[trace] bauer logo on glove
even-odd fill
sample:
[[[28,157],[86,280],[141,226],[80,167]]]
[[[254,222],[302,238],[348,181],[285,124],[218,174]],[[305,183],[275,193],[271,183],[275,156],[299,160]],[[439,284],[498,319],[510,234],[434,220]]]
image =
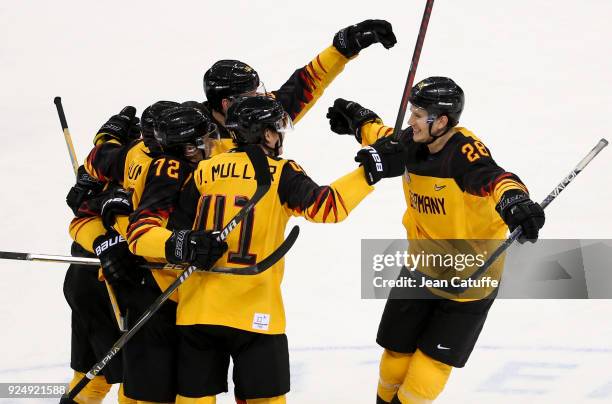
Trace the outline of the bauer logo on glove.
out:
[[[105,251],[109,248],[114,246],[122,242],[126,242],[126,241],[121,235],[117,234],[117,235],[104,241],[100,244],[95,247],[95,253],[98,257],[99,256]]]

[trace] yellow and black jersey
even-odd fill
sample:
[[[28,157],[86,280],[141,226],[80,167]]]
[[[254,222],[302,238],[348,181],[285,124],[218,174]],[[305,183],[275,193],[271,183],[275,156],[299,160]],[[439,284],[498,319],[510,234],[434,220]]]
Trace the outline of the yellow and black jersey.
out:
[[[191,223],[183,224],[181,212],[176,210],[181,189],[192,174],[192,169],[187,161],[166,155],[159,155],[153,158],[133,160],[133,164],[128,169],[124,186],[131,189],[134,211],[130,216],[126,228],[123,221],[117,220],[119,229],[127,240],[129,249],[133,254],[141,256],[150,262],[166,262],[165,255],[165,241],[170,237],[172,228],[191,228]],[[176,278],[180,271],[168,270],[152,270],[152,274],[161,290],[165,290]],[[176,300],[176,294],[172,294],[172,300]]]
[[[192,175],[192,169],[187,161],[169,156],[160,156],[150,160],[138,167],[139,175],[130,184],[130,188],[133,192],[134,209],[127,232],[127,238],[130,250],[137,255],[154,259],[165,260],[165,253],[164,244],[171,234],[169,229],[191,227],[191,222],[186,222],[180,218],[181,212],[176,209],[178,205],[181,190]],[[181,225],[173,224],[177,222]]]
[[[89,175],[104,183],[115,182],[119,184],[123,184],[126,172],[134,159],[148,157],[150,152],[143,139],[138,139],[127,145],[123,145],[115,140],[111,140],[106,142],[98,143],[87,157],[84,166]]]
[[[342,71],[349,60],[344,56],[333,46],[329,46],[319,54],[305,66],[296,70],[279,89],[268,94],[278,99],[292,119],[294,124],[299,121],[321,96],[327,87]],[[230,133],[221,124],[217,122],[220,133],[220,139],[214,144],[211,155],[215,155],[235,148]],[[209,109],[208,102],[204,105]]]
[[[281,102],[285,110],[296,124],[316,102],[321,96],[330,83],[340,74],[349,60],[344,56],[333,46],[329,46],[319,54],[305,66],[296,70],[286,82],[277,90],[272,92],[272,96]]]
[[[98,133],[96,144],[87,157],[84,166],[89,175],[108,185],[112,183],[133,190],[132,182],[136,182],[142,168],[137,168],[151,160],[149,149],[142,139],[133,141],[128,145],[123,145],[115,140],[104,141]],[[101,202],[107,195],[103,193],[83,203],[79,209],[76,216],[69,225],[69,233],[74,240],[90,252],[93,240],[106,232],[100,219]],[[119,231],[125,236],[128,228],[124,228]],[[139,194],[133,193],[132,198],[138,198]]]
[[[323,223],[334,223],[343,220],[373,188],[367,184],[362,167],[357,169],[327,186],[318,186],[294,161],[268,157],[272,181],[271,188],[235,230],[231,232],[226,240],[229,246],[228,252],[214,265],[222,267],[241,267],[259,262],[275,250],[283,241],[286,224],[291,216],[301,216],[312,222]],[[178,325],[211,324],[227,326],[259,333],[276,334],[285,333],[285,317],[280,288],[284,270],[284,259],[280,261],[264,272],[254,276],[227,275],[196,271],[179,289],[179,303],[177,321]],[[181,197],[199,200],[198,212],[204,212],[201,220],[207,230],[221,229],[245,204],[255,192],[254,170],[245,152],[236,149],[201,162],[194,173],[194,180]]]
[[[191,222],[185,225],[180,212],[175,212],[180,190],[191,175],[192,171],[187,161],[165,155],[159,150],[150,151],[143,140],[136,140],[125,147],[114,141],[98,144],[87,157],[86,169],[90,174],[101,181],[117,183],[131,193],[134,212],[128,217],[118,217],[114,228],[127,239],[131,252],[142,257],[151,262],[165,262],[165,252],[163,244],[172,232],[166,228],[174,228],[172,223],[178,222],[180,228],[191,227]],[[85,217],[75,219],[71,225],[71,233],[76,241],[89,246],[96,237],[106,232],[99,217]],[[152,270],[153,276],[163,291],[176,277],[176,271]],[[99,211],[92,210],[92,215],[98,215]],[[163,240],[160,247],[159,239]]]
[[[406,229],[411,253],[441,253],[445,251],[457,254],[484,254],[492,252],[506,236],[507,227],[495,208],[504,192],[512,190],[528,193],[527,189],[518,176],[499,167],[495,162],[490,151],[479,138],[466,128],[457,127],[441,151],[431,154],[425,144],[407,141],[406,171],[402,179],[407,208],[403,218],[403,224]],[[393,130],[379,121],[362,126],[362,138],[364,144],[372,143],[381,137],[390,135]],[[458,276],[464,278],[477,268],[473,266],[458,273],[452,270],[445,273],[422,267],[421,271],[436,278]],[[488,270],[487,275],[499,280],[503,269],[503,256]],[[493,291],[493,287],[468,292],[460,297],[483,297]],[[439,243],[429,242],[424,240],[447,240]],[[449,240],[474,240],[467,243]]]
[[[403,184],[407,204],[407,208],[403,221],[409,239],[502,239],[508,230],[495,208],[503,193],[513,189],[528,192],[526,187],[516,175],[506,171],[497,165],[493,159],[489,150],[479,138],[466,128],[456,127],[453,134],[441,151],[434,154],[429,153],[427,146],[408,140],[408,154]],[[391,135],[393,129],[378,123],[371,123],[363,126],[362,131],[364,144],[368,144],[383,136]]]

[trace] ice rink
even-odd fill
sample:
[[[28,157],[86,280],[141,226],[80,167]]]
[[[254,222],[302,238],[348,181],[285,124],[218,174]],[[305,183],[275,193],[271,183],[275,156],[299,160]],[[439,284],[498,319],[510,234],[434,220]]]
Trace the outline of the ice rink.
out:
[[[2,184],[0,250],[68,255],[70,243],[67,228],[72,214],[63,200],[74,179],[53,101],[54,96],[61,96],[80,162],[86,156],[97,128],[125,105],[134,105],[140,111],[157,100],[203,100],[202,73],[218,59],[233,58],[247,62],[258,71],[268,90],[279,88],[295,69],[303,66],[328,45],[339,28],[370,18],[388,19],[393,25],[399,43],[389,51],[375,44],[353,59],[285,142],[285,157],[297,160],[318,183],[329,183],[354,168],[355,140],[331,133],[324,115],[337,96],[355,100],[377,112],[391,126],[395,120],[425,1],[245,1],[210,2],[108,1],[25,1],[0,4],[0,180]],[[466,92],[466,106],[460,122],[484,140],[500,166],[521,176],[535,200],[542,200],[602,136],[608,138],[612,103],[610,43],[612,4],[609,0],[492,2],[439,0],[435,3],[416,79],[434,75],[451,76]],[[318,226],[296,218],[289,224],[301,224],[301,236],[287,257],[283,287],[292,365],[292,389],[287,401],[297,404],[342,403],[374,403],[380,350],[374,340],[384,301],[360,299],[360,239],[405,237],[401,221],[405,202],[399,178],[382,182],[343,224]],[[464,369],[455,370],[438,403],[612,403],[612,301],[603,300],[500,300],[495,303],[472,357]],[[70,378],[70,311],[61,291],[66,265],[1,260],[0,269],[3,279],[0,289],[0,382],[67,382]],[[611,238],[612,150],[605,150],[549,208],[541,238]],[[219,403],[232,403],[232,393],[218,399]],[[35,402],[3,399],[0,403]],[[114,393],[105,402],[116,402]]]

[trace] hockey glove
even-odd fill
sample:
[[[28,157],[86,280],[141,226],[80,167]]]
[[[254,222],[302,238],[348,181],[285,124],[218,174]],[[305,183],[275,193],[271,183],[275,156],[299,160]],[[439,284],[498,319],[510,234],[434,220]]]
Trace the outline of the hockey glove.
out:
[[[122,188],[116,188],[109,192],[108,196],[101,202],[101,211],[102,223],[107,230],[112,231],[116,220],[116,215],[128,215],[133,212],[132,199],[131,193]]]
[[[364,167],[368,184],[373,185],[383,178],[397,177],[403,175],[405,171],[406,159],[404,147],[399,143],[393,141],[391,137],[385,137],[380,139],[375,143],[360,150],[354,160],[358,162]]]
[[[94,145],[97,145],[99,141],[107,141],[112,139],[118,141],[120,144],[125,145],[131,141],[140,137],[140,131],[139,118],[135,116],[137,110],[132,106],[125,106],[117,115],[113,115],[99,130],[94,139]]]
[[[69,191],[66,197],[66,202],[76,216],[82,203],[99,193],[104,188],[104,184],[89,175],[83,166],[79,166],[77,173],[77,178],[76,183]]]
[[[381,43],[387,49],[393,47],[397,41],[391,24],[384,20],[366,20],[362,22],[345,28],[336,33],[333,40],[333,46],[346,57],[350,58],[358,54],[361,50],[366,48],[375,43]]]
[[[540,205],[532,201],[526,193],[518,190],[510,190],[505,192],[496,207],[496,209],[508,227],[511,232],[517,227],[520,226],[522,230],[522,235],[518,238],[520,243],[527,241],[534,243],[538,237],[539,229],[543,227],[545,220],[544,212]]]
[[[355,102],[346,100],[338,97],[334,102],[333,106],[329,108],[326,116],[329,120],[331,130],[338,134],[354,135],[357,141],[361,144],[362,139],[361,134],[361,126],[366,123],[372,122],[380,119],[377,114]]]
[[[119,283],[139,284],[144,274],[144,269],[139,266],[143,263],[141,258],[132,254],[129,250],[126,240],[115,231],[110,231],[103,235],[98,237],[94,240],[93,245],[94,251],[100,260],[103,273],[106,280],[113,285]]]
[[[187,263],[195,266],[202,270],[209,270],[217,260],[224,254],[228,247],[226,241],[218,242],[216,238],[218,233],[209,231],[178,230],[173,232],[169,239],[165,242],[165,251],[166,259],[169,263],[176,264],[182,264]]]

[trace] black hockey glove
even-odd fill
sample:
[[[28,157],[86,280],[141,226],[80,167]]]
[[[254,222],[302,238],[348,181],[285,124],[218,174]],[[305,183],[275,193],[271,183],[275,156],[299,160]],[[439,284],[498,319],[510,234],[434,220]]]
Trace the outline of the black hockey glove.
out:
[[[166,259],[169,263],[176,264],[191,264],[202,270],[209,270],[217,260],[224,254],[228,247],[226,241],[219,242],[216,240],[217,232],[205,231],[178,230],[173,232],[171,236],[165,243],[165,251]]]
[[[100,260],[103,273],[106,280],[113,285],[119,283],[127,283],[139,285],[145,270],[139,266],[144,262],[141,258],[132,254],[129,250],[126,240],[115,231],[110,231],[103,235],[98,237],[94,240],[93,245],[94,251]]]
[[[103,183],[92,177],[86,172],[84,166],[79,166],[77,173],[76,184],[70,189],[66,197],[66,202],[76,216],[82,203],[96,195],[103,189],[104,185]]]
[[[133,212],[132,199],[131,193],[122,188],[116,188],[109,192],[107,197],[101,202],[101,214],[103,225],[107,230],[112,231],[116,220],[116,215],[128,215]]]
[[[336,33],[333,40],[333,46],[346,57],[350,58],[358,54],[361,50],[366,48],[375,43],[381,43],[387,49],[393,47],[397,42],[396,38],[390,23],[384,20],[366,20],[362,22],[345,28]]]
[[[94,145],[96,145],[99,140],[107,141],[111,139],[117,140],[119,142],[123,145],[127,144],[131,141],[140,137],[140,131],[139,118],[135,116],[137,110],[132,106],[125,106],[117,115],[113,115],[99,130],[94,139]]]
[[[544,211],[539,204],[532,201],[526,193],[518,190],[510,190],[505,192],[496,207],[496,209],[508,227],[511,232],[517,227],[520,226],[522,230],[522,235],[518,238],[520,243],[527,241],[534,243],[538,237],[539,229],[542,228],[545,222],[545,216]]]
[[[380,179],[385,178],[397,177],[404,174],[406,161],[405,150],[401,144],[393,141],[391,137],[386,137],[380,139],[373,144],[360,150],[355,158],[356,161],[363,165],[366,175],[367,182],[371,185],[377,183]]]
[[[361,144],[362,139],[361,134],[361,126],[366,123],[380,119],[377,114],[355,102],[346,100],[338,97],[334,102],[333,106],[329,108],[326,116],[329,120],[330,127],[333,132],[343,135],[354,135],[357,141]]]

